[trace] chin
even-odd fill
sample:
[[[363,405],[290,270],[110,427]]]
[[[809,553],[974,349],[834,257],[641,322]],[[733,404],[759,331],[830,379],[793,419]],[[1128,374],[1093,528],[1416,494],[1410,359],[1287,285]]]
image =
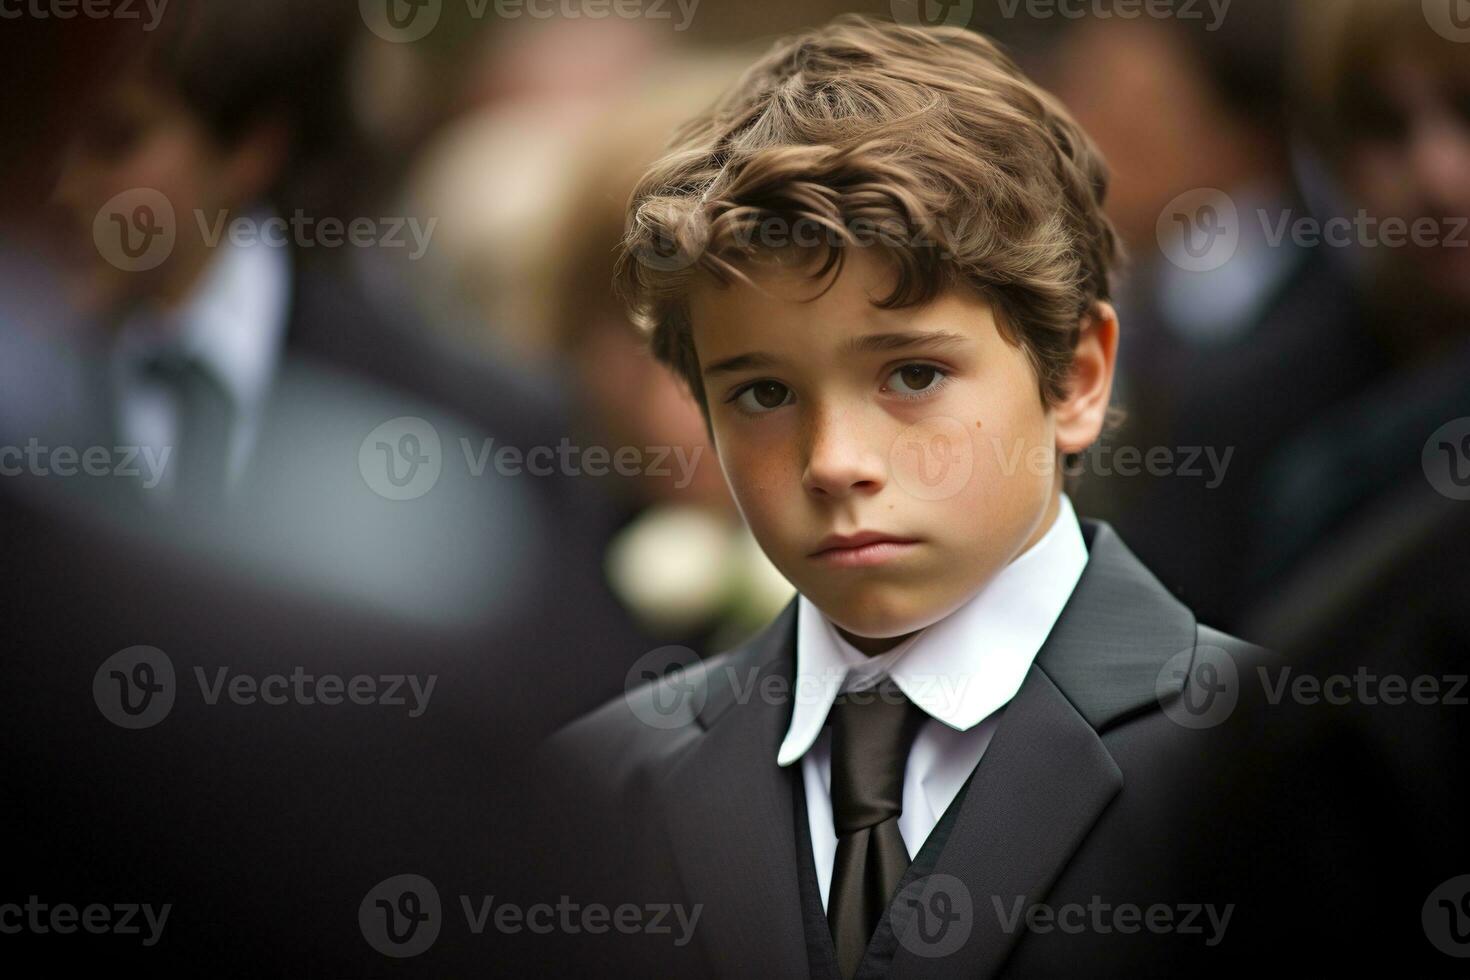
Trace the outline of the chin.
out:
[[[928,611],[889,589],[866,592],[853,596],[844,596],[842,601],[821,607],[830,620],[849,633],[869,639],[886,639],[905,635],[930,625],[940,617],[928,615]]]

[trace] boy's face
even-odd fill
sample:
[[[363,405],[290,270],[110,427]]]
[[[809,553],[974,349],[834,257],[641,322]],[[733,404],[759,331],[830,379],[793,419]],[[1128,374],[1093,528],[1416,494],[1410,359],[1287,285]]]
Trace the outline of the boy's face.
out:
[[[1070,409],[1059,430],[1058,413],[1043,405],[1037,376],[1025,352],[1002,337],[988,303],[968,293],[951,292],[922,307],[883,311],[872,303],[887,294],[894,273],[876,249],[854,248],[833,287],[821,298],[804,302],[818,290],[805,270],[763,270],[751,273],[760,289],[738,283],[725,288],[704,276],[689,295],[692,325],[718,456],[739,508],[757,540],[778,569],[861,649],[872,654],[950,614],[1045,532],[1057,510],[1062,476],[1054,464],[1057,451],[1077,452],[1096,437],[1106,406],[1116,326],[1110,315],[1100,407],[1079,424]],[[849,537],[875,531],[891,541],[863,548],[830,548],[832,536]]]

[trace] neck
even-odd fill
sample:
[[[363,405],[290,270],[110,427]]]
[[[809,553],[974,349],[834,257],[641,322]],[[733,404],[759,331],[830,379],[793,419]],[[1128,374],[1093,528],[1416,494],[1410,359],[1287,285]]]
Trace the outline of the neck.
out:
[[[892,637],[864,637],[855,635],[840,627],[836,627],[839,635],[856,649],[869,657],[876,656],[889,651],[912,636],[918,631]]]

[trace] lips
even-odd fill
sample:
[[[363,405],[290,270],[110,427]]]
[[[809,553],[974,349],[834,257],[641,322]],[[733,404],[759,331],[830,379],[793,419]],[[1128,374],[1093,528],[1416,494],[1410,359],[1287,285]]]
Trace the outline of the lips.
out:
[[[832,535],[822,541],[820,549],[811,555],[812,560],[831,570],[855,570],[874,569],[905,558],[919,547],[919,542],[914,539],[882,532],[862,532],[852,535]]]
[[[917,539],[883,532],[871,531],[863,531],[850,535],[830,535],[822,540],[810,556],[815,557],[830,552],[836,552],[860,549],[870,545],[889,543],[902,545],[916,543]]]

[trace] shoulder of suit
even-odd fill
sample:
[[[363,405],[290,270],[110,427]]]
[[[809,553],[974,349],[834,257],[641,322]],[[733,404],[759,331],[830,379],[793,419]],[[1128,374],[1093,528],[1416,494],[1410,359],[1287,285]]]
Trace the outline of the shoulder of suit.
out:
[[[698,716],[708,698],[714,674],[742,651],[736,649],[705,658],[676,672],[669,672],[654,680],[633,687],[559,729],[546,739],[542,752],[547,761],[608,772],[625,770],[629,765],[659,757],[680,747],[699,729]]]
[[[1196,648],[1213,647],[1224,651],[1238,661],[1252,661],[1274,659],[1275,654],[1268,649],[1201,623],[1197,627]]]

